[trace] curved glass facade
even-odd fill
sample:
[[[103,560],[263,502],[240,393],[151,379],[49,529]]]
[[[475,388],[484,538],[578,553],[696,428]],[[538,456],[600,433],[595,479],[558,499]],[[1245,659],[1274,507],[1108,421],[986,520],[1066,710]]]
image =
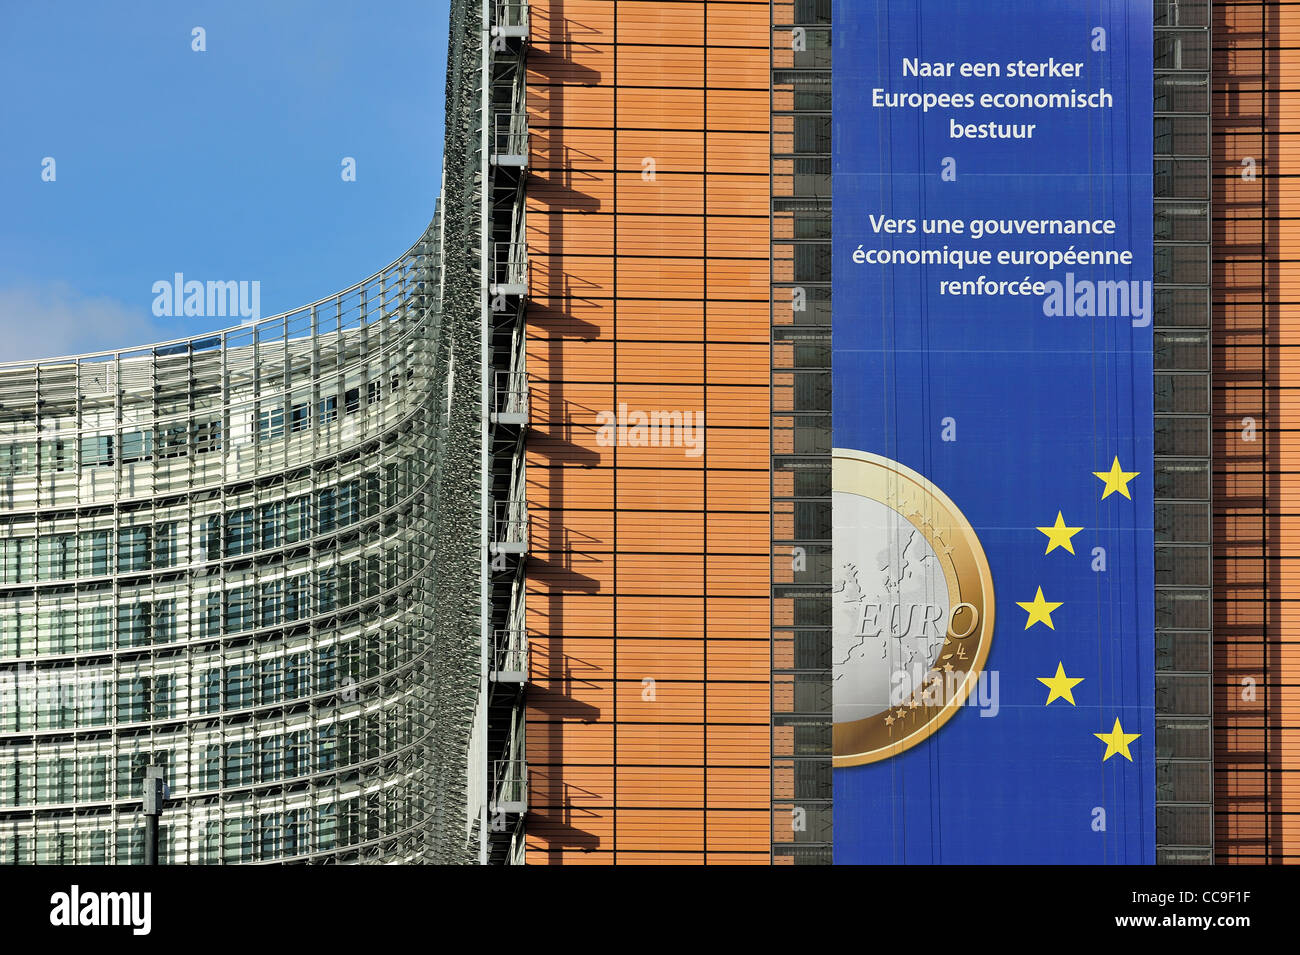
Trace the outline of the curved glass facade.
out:
[[[146,766],[162,766],[170,792],[160,827],[162,863],[424,859],[435,788],[429,777],[435,704],[432,625],[431,483],[436,480],[440,428],[450,404],[446,357],[440,349],[438,218],[420,242],[389,267],[341,294],[283,316],[148,348],[0,367],[0,863],[134,863],[143,861],[142,785]]]

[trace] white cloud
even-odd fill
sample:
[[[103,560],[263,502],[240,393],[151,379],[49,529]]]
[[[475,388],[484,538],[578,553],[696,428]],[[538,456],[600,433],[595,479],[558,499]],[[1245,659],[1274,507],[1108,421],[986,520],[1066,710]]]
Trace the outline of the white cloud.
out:
[[[86,297],[64,281],[37,286],[0,288],[0,362],[33,361],[90,351],[131,348],[184,335],[185,331],[173,323],[165,326],[156,321],[148,306],[131,307],[109,297]]]

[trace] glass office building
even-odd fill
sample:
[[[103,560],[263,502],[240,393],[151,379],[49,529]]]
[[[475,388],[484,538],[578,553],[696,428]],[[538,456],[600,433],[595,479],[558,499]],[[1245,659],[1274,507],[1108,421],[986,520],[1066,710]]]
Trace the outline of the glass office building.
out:
[[[456,861],[477,855],[467,758],[480,683],[479,498],[480,409],[479,313],[461,286],[478,279],[453,252],[454,277],[444,282],[443,234],[477,220],[477,190],[461,170],[477,156],[477,110],[450,95],[445,204],[423,236],[391,265],[347,290],[285,315],[155,346],[0,367],[0,863],[124,864],[144,862],[142,788],[147,768],[161,766],[167,787],[159,853],[161,863]],[[453,42],[454,66],[477,74],[476,30]]]
[[[417,857],[431,804],[426,791],[429,732],[429,500],[441,408],[436,351],[437,237],[433,230],[394,264],[344,293],[288,315],[166,345],[0,369],[4,535],[0,543],[0,652],[9,686],[1,696],[0,855],[6,862],[140,862],[143,834],[136,811],[146,766],[163,766],[171,797],[162,854],[165,861],[226,862],[338,855]]]
[[[452,0],[443,198],[429,231],[391,266],[347,290],[281,317],[146,348],[0,367],[0,862],[142,862],[144,772],[161,766],[169,788],[161,823],[163,863],[314,861],[825,864],[832,861],[831,220],[833,5],[827,0]],[[1286,576],[1288,443],[1277,421],[1292,381],[1285,351],[1288,168],[1277,160],[1288,107],[1277,46],[1296,31],[1280,5],[1154,0],[1154,489],[1156,858],[1161,864],[1287,860],[1295,815],[1282,736],[1290,717]],[[632,439],[633,415],[666,422],[697,414],[699,445]]]

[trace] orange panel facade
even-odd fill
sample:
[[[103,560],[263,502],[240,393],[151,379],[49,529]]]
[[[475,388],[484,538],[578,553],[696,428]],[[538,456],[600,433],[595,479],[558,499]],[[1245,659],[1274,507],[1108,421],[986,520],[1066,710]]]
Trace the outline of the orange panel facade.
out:
[[[1289,513],[1300,487],[1300,444],[1290,422],[1300,394],[1300,337],[1296,323],[1300,280],[1292,264],[1300,255],[1300,181],[1295,149],[1300,102],[1294,93],[1300,41],[1300,7],[1292,3],[1215,3],[1214,8],[1214,184],[1215,578],[1215,723],[1216,861],[1223,863],[1300,862],[1296,838],[1300,828],[1300,745],[1296,741],[1300,702],[1297,680],[1300,610],[1293,558],[1300,552],[1300,522]],[[1243,160],[1254,160],[1256,176],[1243,176]]]
[[[769,862],[771,845],[771,747],[769,159],[769,3],[624,0],[533,0],[527,74],[531,153],[526,193],[531,297],[526,317],[531,426],[526,459],[531,537],[526,599],[533,682],[528,685],[526,742],[530,781],[525,850],[529,864]]]

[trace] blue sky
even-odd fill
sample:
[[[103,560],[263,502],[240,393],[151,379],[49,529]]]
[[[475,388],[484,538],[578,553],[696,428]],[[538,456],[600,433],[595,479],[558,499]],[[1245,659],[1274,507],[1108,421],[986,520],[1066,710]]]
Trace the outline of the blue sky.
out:
[[[448,0],[272,0],[152,0],[34,3],[0,2],[0,361],[48,357],[91,349],[128,347],[232,324],[239,319],[154,317],[152,285],[181,271],[187,280],[260,281],[262,317],[288,310],[349,286],[394,260],[420,235],[432,215],[440,182]],[[356,160],[356,182],[341,179],[343,157]],[[194,27],[206,30],[206,52],[192,51]],[[54,158],[54,182],[41,181],[44,158]]]

